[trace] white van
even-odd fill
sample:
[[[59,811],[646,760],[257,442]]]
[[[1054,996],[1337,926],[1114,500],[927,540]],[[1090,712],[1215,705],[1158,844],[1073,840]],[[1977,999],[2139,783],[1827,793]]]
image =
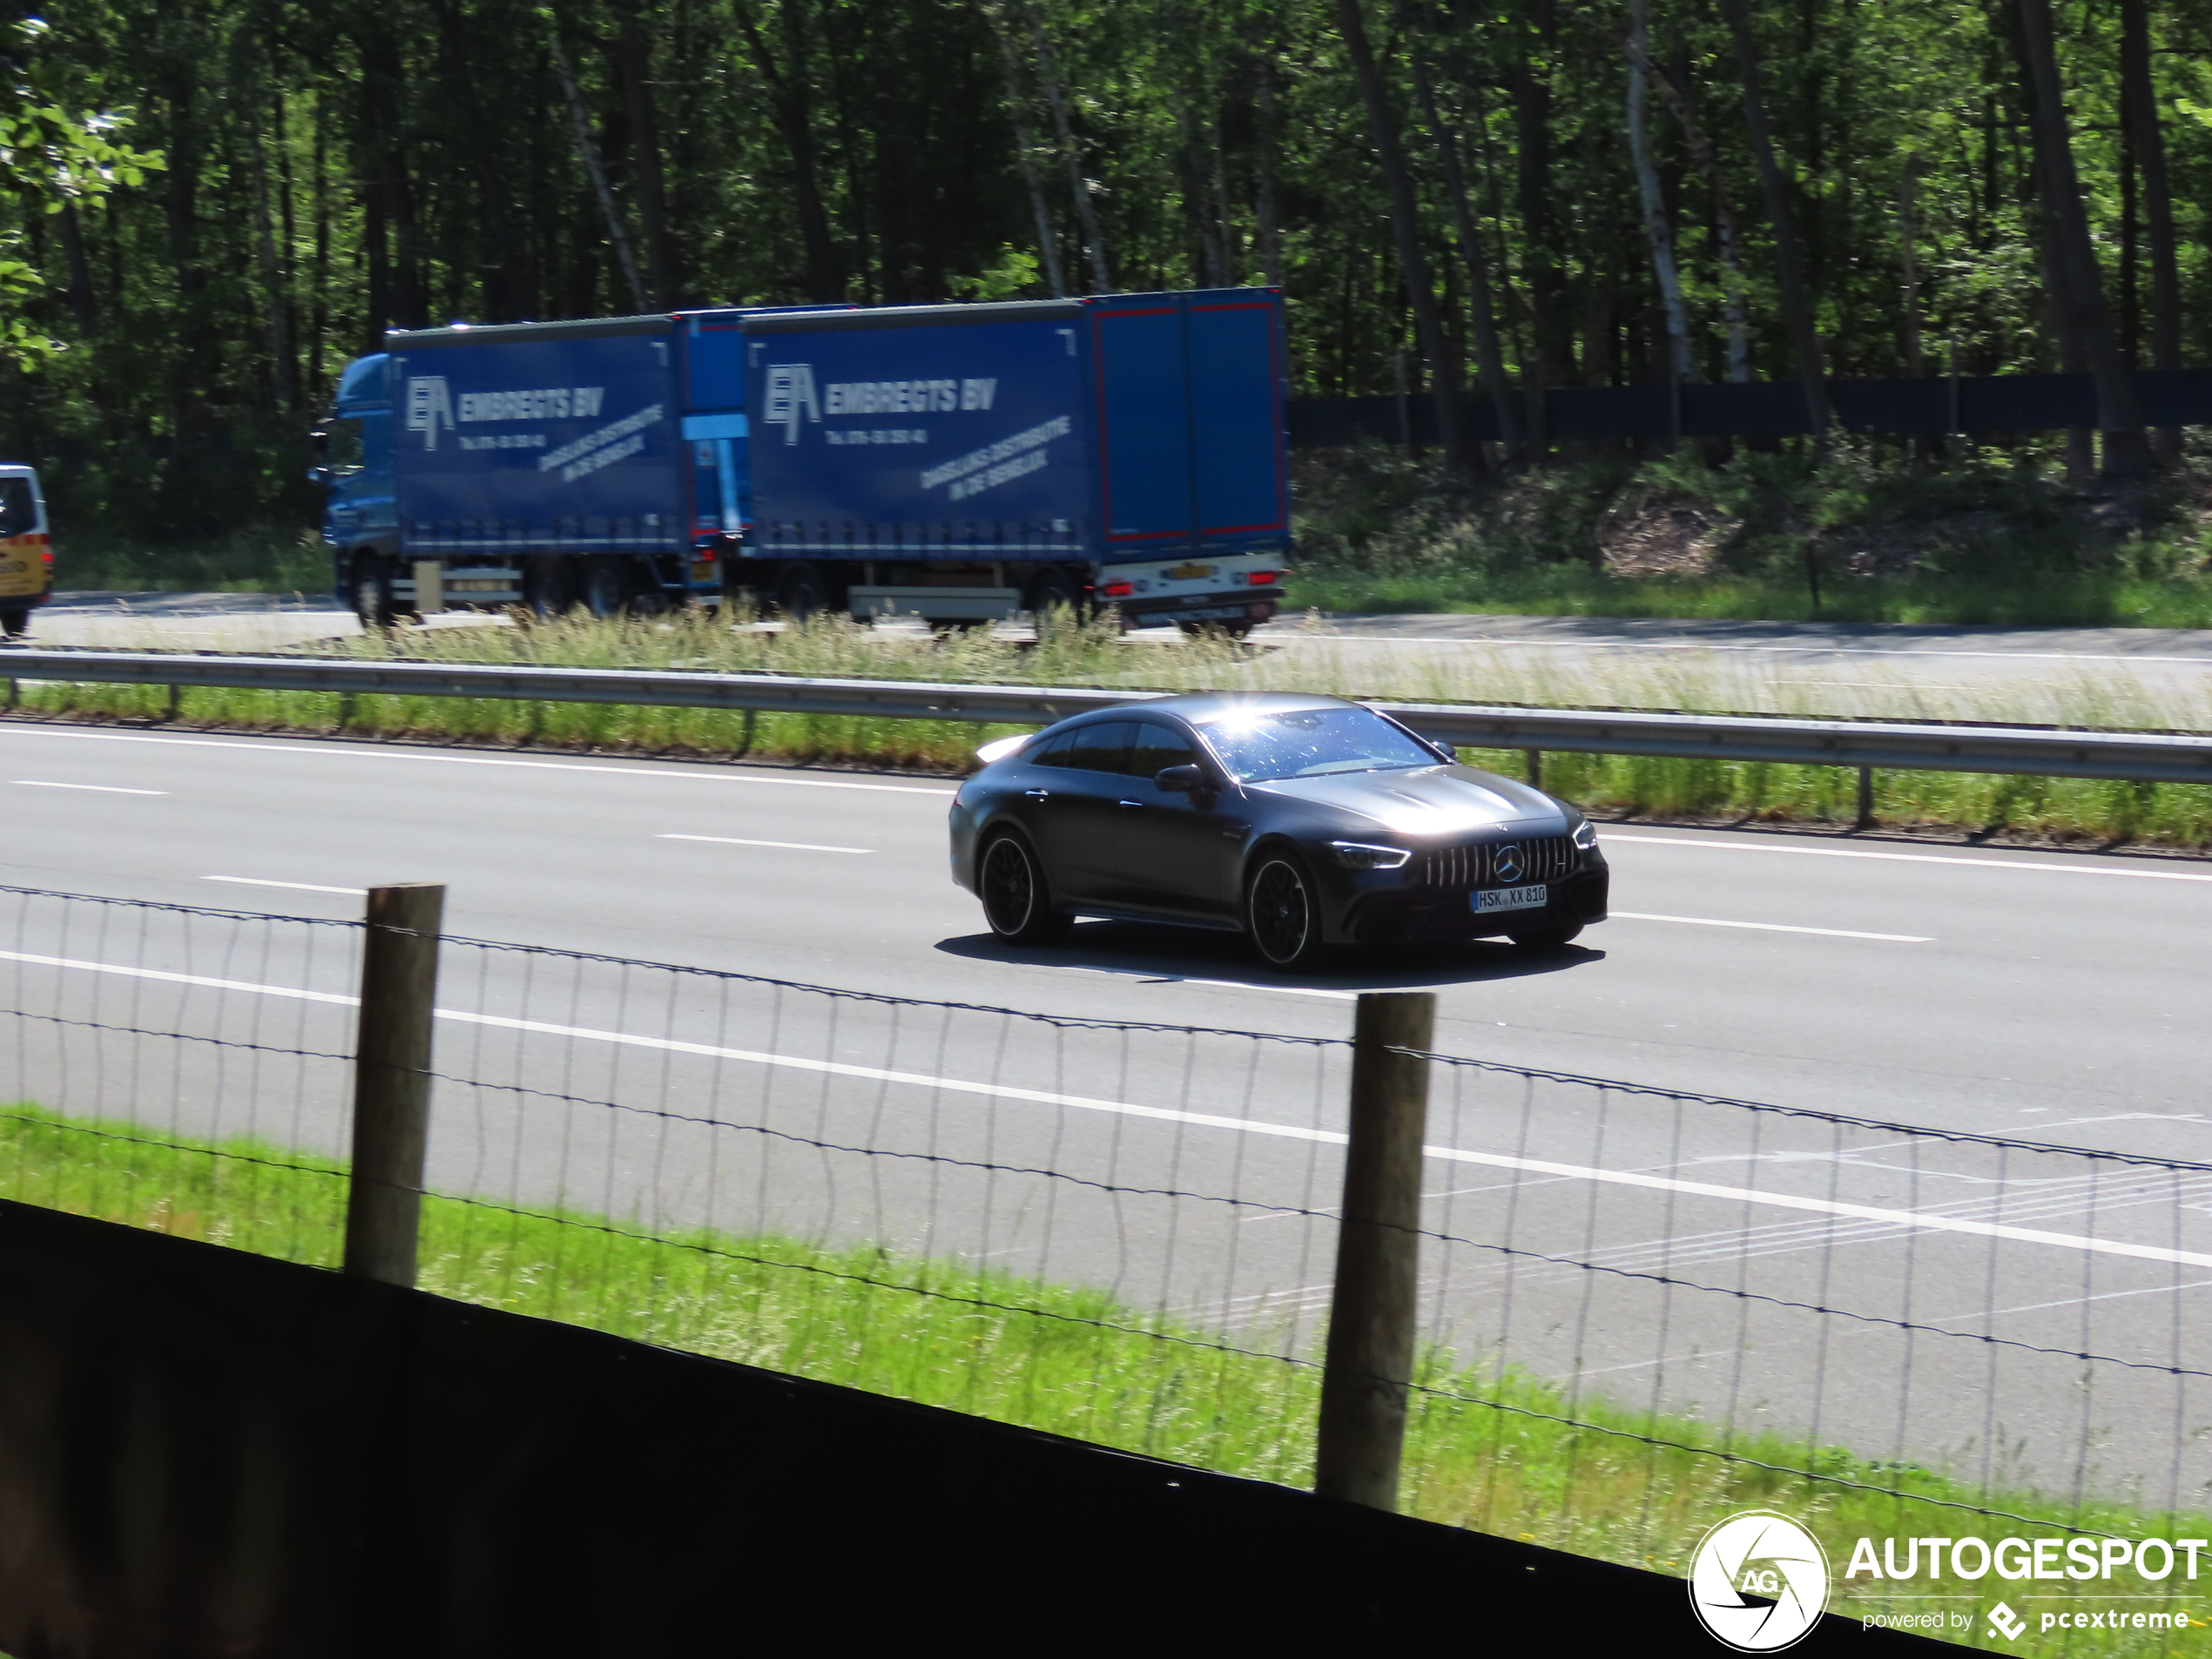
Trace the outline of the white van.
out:
[[[52,561],[46,511],[37,473],[29,466],[0,463],[0,637],[18,637],[27,631],[30,610],[45,603],[51,595]]]

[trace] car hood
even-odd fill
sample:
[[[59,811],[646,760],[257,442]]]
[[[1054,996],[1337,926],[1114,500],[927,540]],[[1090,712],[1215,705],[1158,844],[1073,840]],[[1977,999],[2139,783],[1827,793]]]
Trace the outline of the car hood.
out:
[[[1441,766],[1413,770],[1338,773],[1311,778],[1276,780],[1246,786],[1251,790],[1368,819],[1389,831],[1408,837],[1448,837],[1516,824],[1563,832],[1568,814],[1557,801],[1525,784],[1468,766]]]

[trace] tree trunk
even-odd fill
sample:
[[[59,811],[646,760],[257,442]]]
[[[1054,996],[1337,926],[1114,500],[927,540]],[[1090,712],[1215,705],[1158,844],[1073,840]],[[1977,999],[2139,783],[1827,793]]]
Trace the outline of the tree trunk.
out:
[[[513,320],[529,314],[516,291],[516,260],[509,198],[499,172],[497,139],[484,110],[472,71],[469,44],[456,0],[436,0],[437,22],[447,74],[465,117],[483,230],[489,246],[491,271],[484,287],[491,320]]]
[[[78,324],[81,335],[89,341],[98,325],[99,311],[80,220],[74,202],[64,199],[55,219],[71,278],[64,297]]]
[[[2150,367],[2164,371],[2181,368],[2181,311],[2173,203],[2155,82],[2146,0],[2121,0],[2122,30],[2121,68],[2124,129],[2129,151],[2139,172],[2151,266]],[[2182,452],[2182,429],[2164,426],[2155,430],[2155,448],[2159,460],[2169,465],[2179,462]]]
[[[1465,469],[1479,461],[1465,420],[1457,381],[1421,243],[1417,199],[1398,140],[1394,120],[1365,28],[1360,0],[1337,0],[1339,24],[1368,113],[1372,138],[1391,202],[1391,217],[1404,283],[1421,351],[1428,361],[1442,447],[1447,464]]]
[[[785,0],[780,8],[788,56],[780,67],[760,30],[749,0],[737,0],[732,9],[750,53],[768,89],[772,115],[792,160],[797,209],[811,300],[832,302],[843,298],[842,265],[834,242],[820,183],[820,170],[814,139],[804,16],[798,0]]]
[[[1832,419],[1819,341],[1799,265],[1788,185],[1777,160],[1768,123],[1757,44],[1743,0],[1717,0],[1737,49],[1747,124],[1767,212],[1775,239],[1777,269],[1786,332],[1790,337],[1805,398],[1807,415],[1817,438],[1824,438]]]
[[[1048,98],[1091,266],[1095,293],[1113,292],[1109,262],[1098,223],[1089,184],[1084,173],[1042,13],[1032,4],[1029,14],[1039,76]]]
[[[1257,139],[1255,211],[1263,280],[1267,286],[1278,288],[1284,284],[1278,200],[1278,175],[1279,164],[1280,110],[1277,78],[1276,44],[1271,38],[1265,47],[1259,65],[1259,85],[1257,96]]]
[[[1750,340],[1746,287],[1741,266],[1739,233],[1712,148],[1683,92],[1672,80],[1647,61],[1645,69],[1683,132],[1693,161],[1707,187],[1723,279],[1723,304],[1727,336],[1728,380],[1741,384],[1750,380]]]
[[[1511,460],[1523,457],[1527,448],[1515,401],[1507,380],[1484,250],[1475,226],[1457,133],[1447,127],[1441,117],[1426,51],[1405,0],[1397,0],[1397,16],[1409,44],[1417,93],[1425,121],[1443,168],[1452,204],[1456,236],[1470,285],[1469,306],[1479,372],[1494,409],[1501,442]]]
[[[2104,296],[2074,161],[2056,59],[2049,0],[2020,0],[2020,43],[2028,80],[2032,127],[2054,226],[2057,266],[2066,287],[2059,298],[2064,314],[2061,331],[2077,341],[2096,387],[2100,427],[2103,434],[2103,470],[2107,476],[2128,476],[2155,470],[2156,465],[2143,426],[2130,368],[2122,359]]]
[[[617,51],[631,143],[631,174],[636,183],[642,240],[646,254],[646,273],[653,303],[663,310],[672,310],[681,300],[682,285],[666,206],[664,175],[658,111],[651,82],[652,37],[642,6],[634,0],[623,11]]]
[[[604,224],[635,311],[643,314],[649,307],[630,240],[607,179],[604,160],[592,137],[582,94],[556,32],[551,37],[552,57],[570,111],[577,149],[590,179]]]
[[[1908,155],[1900,186],[1898,222],[1903,283],[1903,325],[1908,375],[1916,379],[1925,377],[1925,367],[1919,307],[1917,249],[1917,182],[1919,161],[1917,152]]]
[[[1036,159],[1038,150],[1028,119],[1028,105],[1012,41],[998,6],[985,4],[982,9],[1000,51],[1009,118],[1014,129],[1022,174],[1035,219],[1041,257],[1052,297],[1065,297],[1066,287],[1058,245]]]
[[[1626,111],[1627,132],[1642,204],[1643,226],[1662,303],[1668,337],[1668,369],[1670,381],[1678,386],[1693,379],[1687,314],[1675,258],[1671,230],[1657,172],[1651,156],[1646,122],[1646,95],[1649,75],[1647,0],[1631,0],[1627,51],[1629,62]],[[1671,438],[1680,436],[1677,421]]]
[[[1573,359],[1561,296],[1552,189],[1549,81],[1547,74],[1539,74],[1534,48],[1551,44],[1554,0],[1528,0],[1512,71],[1517,136],[1516,197],[1526,250],[1523,285],[1528,300],[1533,353],[1528,365],[1530,448],[1540,459],[1549,452],[1544,389],[1570,373]]]

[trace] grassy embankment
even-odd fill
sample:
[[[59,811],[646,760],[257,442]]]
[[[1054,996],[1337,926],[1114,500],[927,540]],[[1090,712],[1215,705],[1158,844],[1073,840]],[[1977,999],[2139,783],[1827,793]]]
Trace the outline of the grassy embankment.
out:
[[[1748,455],[1710,467],[1691,452],[1648,463],[1587,462],[1536,471],[1499,484],[1462,484],[1433,463],[1378,447],[1298,456],[1299,603],[1327,610],[2016,625],[2212,626],[2212,469],[2202,457],[2170,477],[2114,489],[2069,489],[2054,470],[2047,448],[1981,457],[1939,471],[1875,464],[1868,448],[1845,442],[1817,462],[1805,454]]]
[[[1206,1329],[1117,1304],[1103,1293],[867,1249],[828,1250],[797,1238],[647,1234],[624,1222],[577,1212],[524,1214],[433,1197],[424,1213],[423,1287],[449,1297],[990,1417],[1231,1473],[1296,1485],[1308,1482],[1318,1373],[1276,1358],[1224,1350]],[[1678,1571],[1705,1527],[1737,1508],[1772,1506],[1804,1518],[1835,1549],[1862,1535],[2030,1535],[2067,1526],[2131,1536],[2207,1535],[2207,1521],[2110,1501],[2080,1504],[2022,1491],[1981,1492],[1929,1469],[1664,1416],[1588,1393],[1572,1406],[1560,1388],[1514,1371],[1466,1370],[1432,1354],[1422,1362],[1427,1386],[1467,1398],[1418,1397],[1406,1450],[1406,1505],[1415,1514],[1663,1571]],[[87,1124],[19,1105],[0,1109],[0,1196],[329,1268],[342,1247],[342,1166],[259,1143],[177,1140],[126,1123]],[[2179,1651],[2182,1633],[2077,1635],[2070,1653],[2149,1655]],[[1846,1613],[1925,1608],[1851,1591],[1838,1604]],[[1912,1586],[1995,1600],[2007,1585],[1920,1581]],[[2204,1620],[2212,1595],[2176,1584],[2176,1604]],[[1969,1514],[1960,1505],[2030,1518],[2032,1526]]]
[[[2010,721],[2156,730],[2212,730],[2212,696],[2180,680],[2073,673],[1947,687],[1861,665],[1840,685],[1833,670],[1740,654],[1624,654],[1565,676],[1527,651],[1365,650],[1315,638],[1280,650],[1253,651],[1217,641],[1161,643],[1120,639],[1104,626],[1066,631],[1035,649],[977,631],[938,638],[829,621],[781,633],[730,627],[701,614],[627,622],[400,631],[320,648],[355,657],[775,671],[870,678],[1178,689],[1285,688],[1420,700]],[[1003,730],[955,723],[765,715],[658,708],[192,690],[182,693],[179,718],[191,725],[563,748],[960,771],[970,764],[974,745]],[[1891,826],[1938,825],[2105,841],[2197,846],[2212,840],[2212,788],[1885,772],[1878,776],[1877,813]],[[1848,821],[1855,812],[1855,774],[1831,768],[1552,755],[1544,767],[1547,786],[1596,811],[1675,819],[1737,817],[1816,822]],[[164,689],[23,682],[19,699],[27,711],[157,723],[168,715]],[[1526,760],[1513,752],[1468,752],[1473,761],[1517,774]]]

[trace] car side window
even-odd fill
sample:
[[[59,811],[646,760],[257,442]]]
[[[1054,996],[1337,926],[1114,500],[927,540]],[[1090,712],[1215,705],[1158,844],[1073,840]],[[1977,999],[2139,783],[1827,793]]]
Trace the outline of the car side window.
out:
[[[1126,769],[1131,774],[1149,779],[1168,767],[1199,763],[1199,756],[1190,740],[1172,728],[1150,721],[1142,721],[1136,724],[1136,733]]]
[[[1125,770],[1125,759],[1134,732],[1134,722],[1115,720],[1083,726],[1072,734],[1075,741],[1066,765],[1105,772],[1119,772]]]
[[[1057,734],[1034,753],[1023,757],[1027,763],[1038,765],[1063,766],[1070,765],[1069,755],[1077,734],[1072,732]]]

